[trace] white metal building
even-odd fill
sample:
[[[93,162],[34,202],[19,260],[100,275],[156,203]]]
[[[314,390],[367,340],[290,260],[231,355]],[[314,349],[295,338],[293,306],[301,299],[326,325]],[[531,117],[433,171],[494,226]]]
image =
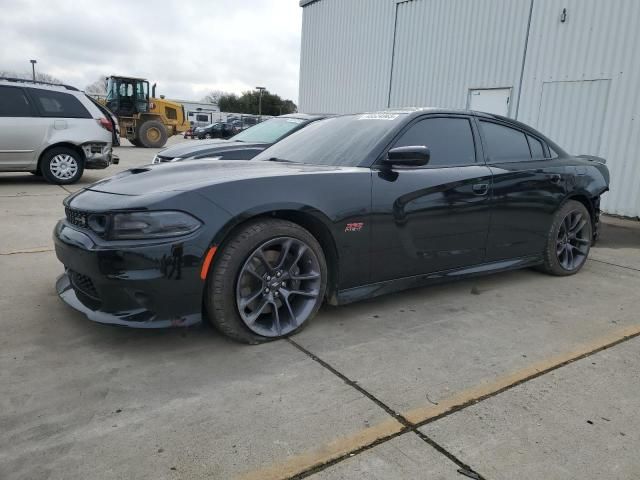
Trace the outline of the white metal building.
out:
[[[451,108],[468,108],[502,114],[522,121],[542,131],[571,153],[597,155],[606,158],[611,172],[611,192],[605,195],[602,209],[612,214],[640,217],[640,0],[301,0],[303,16],[299,109],[305,112],[354,112],[401,106],[435,106]]]

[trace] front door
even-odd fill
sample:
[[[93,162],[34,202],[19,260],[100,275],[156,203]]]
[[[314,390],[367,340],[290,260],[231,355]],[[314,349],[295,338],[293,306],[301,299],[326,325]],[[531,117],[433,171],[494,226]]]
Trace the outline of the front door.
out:
[[[492,176],[475,147],[479,142],[474,125],[467,116],[429,116],[420,118],[407,127],[391,147],[422,145],[427,146],[431,153],[430,163],[423,167],[390,169],[377,167],[372,179],[372,281],[376,281],[447,270],[482,263],[484,259],[489,220],[489,196]]]

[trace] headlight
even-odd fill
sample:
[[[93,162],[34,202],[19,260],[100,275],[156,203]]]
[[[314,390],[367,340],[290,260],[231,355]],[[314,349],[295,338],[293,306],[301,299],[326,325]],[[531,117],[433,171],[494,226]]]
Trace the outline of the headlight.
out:
[[[117,213],[113,215],[110,233],[110,238],[115,240],[132,239],[149,239],[169,237],[185,235],[193,232],[199,228],[202,224],[199,220],[186,213],[177,211],[152,211],[150,212],[139,212]]]

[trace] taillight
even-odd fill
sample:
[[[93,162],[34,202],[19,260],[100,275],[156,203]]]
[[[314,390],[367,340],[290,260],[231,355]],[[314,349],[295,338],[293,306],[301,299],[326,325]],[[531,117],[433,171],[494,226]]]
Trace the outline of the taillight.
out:
[[[113,126],[111,122],[106,118],[102,117],[98,119],[97,120],[98,124],[103,128],[109,131],[109,132],[113,132]]]

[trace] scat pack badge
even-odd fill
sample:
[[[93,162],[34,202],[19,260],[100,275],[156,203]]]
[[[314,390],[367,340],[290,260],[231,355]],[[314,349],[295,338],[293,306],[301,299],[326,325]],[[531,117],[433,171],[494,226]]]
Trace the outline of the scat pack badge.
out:
[[[356,232],[361,231],[365,223],[361,222],[356,222],[354,223],[347,223],[345,228],[345,232]]]

